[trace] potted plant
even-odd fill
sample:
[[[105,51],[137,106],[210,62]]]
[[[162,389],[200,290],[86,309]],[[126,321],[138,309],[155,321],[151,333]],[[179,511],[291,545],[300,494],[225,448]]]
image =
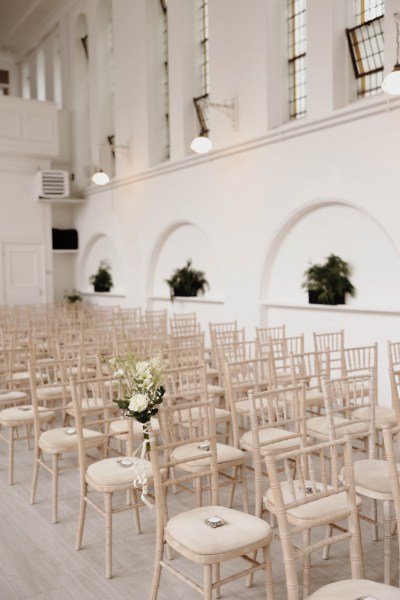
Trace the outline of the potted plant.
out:
[[[192,264],[192,260],[188,259],[185,266],[174,271],[170,279],[165,280],[170,288],[170,292],[171,302],[177,296],[190,297],[197,296],[198,292],[204,293],[209,286],[208,281],[206,280],[204,272],[193,269]]]
[[[64,295],[65,300],[69,303],[74,303],[83,301],[82,300],[82,296],[80,291],[74,288],[72,291],[65,290]]]
[[[111,272],[111,268],[109,264],[106,260],[101,260],[97,273],[92,275],[90,278],[90,283],[94,284],[94,292],[109,292],[113,286],[113,282]]]
[[[309,296],[309,303],[326,304],[336,305],[345,303],[345,295],[347,293],[355,297],[356,291],[349,278],[350,270],[348,263],[336,255],[330,254],[326,259],[325,264],[315,264],[310,266],[305,272],[302,287],[308,290]]]

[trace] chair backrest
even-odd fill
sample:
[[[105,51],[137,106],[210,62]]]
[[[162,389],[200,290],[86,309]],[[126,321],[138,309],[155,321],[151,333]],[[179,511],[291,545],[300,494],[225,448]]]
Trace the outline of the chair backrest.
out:
[[[264,359],[254,359],[242,361],[225,363],[225,373],[224,382],[227,407],[231,412],[233,433],[233,443],[235,447],[239,447],[239,426],[240,414],[249,414],[248,395],[249,390],[253,390],[257,392],[267,388],[269,381],[269,368],[268,361]],[[241,409],[243,403],[245,408]]]
[[[400,423],[400,370],[396,370],[392,368],[389,368],[389,375],[391,391],[391,395],[392,407],[396,410],[397,422]]]
[[[329,351],[314,352],[316,351],[297,354],[289,354],[292,378],[292,384],[295,385],[302,381],[306,382],[308,390],[316,390],[322,392],[322,376],[326,379],[330,379],[330,355]]]
[[[301,600],[300,588],[297,576],[296,561],[324,547],[348,539],[350,543],[350,551],[352,578],[362,578],[362,559],[352,457],[352,444],[350,436],[346,434],[346,438],[308,446],[287,452],[280,453],[272,450],[267,451],[265,460],[270,484],[270,501],[277,519],[283,554],[288,600]],[[348,532],[342,529],[319,541],[309,541],[303,536],[302,549],[296,548],[294,537],[300,533],[309,529],[311,520],[313,528],[325,526],[347,518],[349,522]],[[326,469],[326,453],[331,456],[331,464],[337,463],[337,456],[344,452],[345,485],[339,480],[337,467]],[[313,503],[320,503],[327,499],[326,511],[313,511]],[[339,499],[339,495],[345,495],[345,502],[335,503],[335,497]],[[304,515],[293,524],[297,514]]]
[[[387,344],[388,357],[389,367],[395,370],[400,369],[400,342],[394,342],[388,341]]]
[[[258,351],[259,357],[264,356],[269,352],[270,348],[270,340],[282,339],[286,337],[286,325],[274,327],[268,327],[262,328],[256,327],[256,340]]]
[[[388,470],[397,524],[397,531],[399,548],[400,550],[400,483],[398,461],[400,446],[400,426],[390,429],[388,426],[383,428],[383,436],[386,460],[388,465]]]
[[[173,405],[182,401],[204,401],[207,397],[207,388],[206,369],[205,362],[197,365],[166,369],[164,372],[163,383],[165,390],[164,399],[168,405]]]
[[[342,377],[366,374],[372,369],[374,372],[376,379],[377,377],[378,351],[378,344],[374,343],[373,345],[348,348],[343,348],[341,352],[342,358]]]
[[[223,385],[225,373],[225,362],[236,362],[253,359],[257,358],[257,353],[256,342],[243,340],[237,342],[225,343],[218,346],[217,350],[218,358],[217,362],[218,374],[218,378],[220,385]]]
[[[198,346],[171,346],[167,351],[167,357],[169,368],[177,368],[198,365],[204,363],[205,358],[204,353],[204,348],[203,344]]]
[[[164,527],[166,515],[169,514],[167,489],[172,486],[187,488],[188,483],[193,481],[194,477],[211,477],[211,505],[219,505],[217,452],[216,441],[216,425],[214,403],[212,399],[207,399],[196,403],[189,402],[171,406],[166,403],[160,404],[158,415],[160,426],[160,435],[156,437],[162,440],[162,444],[156,444],[155,437],[150,431],[150,455],[152,464],[157,513],[157,528]],[[189,462],[193,467],[190,473],[179,469],[181,464],[186,466]],[[178,452],[182,446],[186,447],[184,452]],[[199,468],[196,474],[196,461]]]
[[[344,330],[339,330],[339,331],[324,333],[313,333],[314,349],[316,351],[330,351],[330,365],[331,371],[341,370],[342,364],[342,350],[344,347]]]
[[[189,335],[199,333],[201,332],[200,325],[197,321],[197,314],[194,312],[191,313],[175,314],[169,319],[170,333],[172,336]]]
[[[306,413],[305,382],[300,385],[268,390],[255,394],[253,390],[249,390],[250,420],[252,439],[253,464],[255,480],[255,515],[261,517],[262,513],[262,473],[263,457],[269,446],[279,450],[291,449],[293,440],[298,440],[298,443],[305,446],[307,441],[306,436]]]
[[[375,415],[376,379],[372,370],[366,375],[333,379],[323,381],[323,388],[325,408],[328,425],[329,439],[333,440],[343,436],[345,431],[350,430],[354,436],[368,438],[368,450],[369,458],[374,458],[376,444]],[[362,408],[366,410],[357,417],[357,411]]]

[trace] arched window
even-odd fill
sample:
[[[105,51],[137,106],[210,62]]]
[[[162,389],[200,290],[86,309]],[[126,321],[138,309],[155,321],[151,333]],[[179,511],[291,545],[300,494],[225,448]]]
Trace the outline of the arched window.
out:
[[[102,0],[99,5],[98,20],[97,58],[98,70],[98,93],[99,119],[98,123],[99,141],[101,152],[101,166],[112,177],[114,176],[115,166],[114,164],[115,154],[113,150],[113,145],[115,141],[115,112],[114,108],[115,100],[114,45],[114,40],[112,6],[110,0]]]
[[[39,50],[37,56],[36,62],[37,84],[37,99],[42,101],[46,101],[46,86],[45,63],[45,56],[43,50]]]
[[[30,70],[29,65],[25,63],[22,67],[22,97],[25,99],[30,99],[31,97],[31,89],[30,74]]]
[[[58,109],[62,109],[62,80],[61,57],[61,52],[59,36],[58,35],[54,38],[53,53],[53,70],[54,100],[56,104]]]
[[[76,21],[75,30],[74,69],[75,92],[74,103],[75,108],[74,133],[74,153],[75,161],[74,170],[76,177],[76,183],[78,187],[84,187],[88,182],[89,171],[91,167],[90,140],[90,119],[89,96],[89,49],[88,26],[87,19],[84,14],[80,14]]]

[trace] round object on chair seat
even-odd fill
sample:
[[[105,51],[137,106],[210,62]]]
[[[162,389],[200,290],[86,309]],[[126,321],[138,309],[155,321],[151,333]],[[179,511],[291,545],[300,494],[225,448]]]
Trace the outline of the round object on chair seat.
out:
[[[34,417],[33,409],[32,405],[25,405],[21,406],[7,408],[0,411],[0,424],[7,426],[18,426],[33,423]],[[40,419],[44,421],[49,421],[54,418],[55,414],[53,411],[42,408],[40,408]]]
[[[382,428],[385,426],[393,427],[397,426],[397,418],[395,408],[377,406],[379,407],[375,407],[375,424],[376,428]],[[369,419],[369,407],[363,407],[353,410],[352,417],[360,419]]]
[[[15,402],[25,400],[27,399],[27,394],[24,392],[19,391],[15,390],[16,391],[12,391],[4,392],[0,393],[0,403],[4,404],[10,402]]]
[[[243,451],[232,446],[217,443],[217,461],[219,465],[228,462],[244,459],[244,455]],[[178,447],[177,447],[172,451],[171,456],[179,460],[186,457],[199,456],[205,451],[199,447],[197,443],[189,443]],[[204,468],[210,466],[210,457],[206,456],[203,460],[199,459],[180,465],[180,468],[194,472],[200,471]]]
[[[318,499],[288,510],[287,514],[289,522],[294,523],[300,523],[303,527],[308,523],[311,528],[315,520],[322,519],[330,515],[346,510],[348,505],[346,492],[342,492],[334,495]],[[297,499],[299,500],[304,498],[303,488],[300,481],[293,480],[293,482],[283,481],[281,487],[284,503],[289,504]],[[271,490],[269,489],[263,496],[265,507],[273,513],[275,513]],[[323,484],[316,481],[316,490],[323,490]],[[357,497],[357,505],[361,506],[361,498]]]
[[[254,516],[222,506],[206,506],[183,512],[171,518],[166,525],[167,544],[171,540],[179,545],[181,554],[185,555],[185,548],[190,553],[194,553],[198,555],[204,555],[204,563],[208,562],[206,556],[212,555],[210,562],[215,562],[215,555],[228,552],[247,553],[255,546],[259,546],[265,540],[266,545],[272,538],[272,532],[268,523]],[[227,523],[219,527],[212,528],[204,522],[212,516],[217,516]]]
[[[63,427],[61,428],[57,428],[42,432],[39,439],[39,447],[45,452],[53,454],[60,454],[64,452],[68,452],[77,450],[78,444],[77,434],[70,434],[67,432],[72,430],[68,427]],[[104,439],[104,434],[96,431],[84,428],[83,431],[83,435],[86,440],[100,441]]]
[[[148,480],[152,479],[152,469],[151,462],[147,460],[134,457],[114,457],[98,461],[88,466],[86,474],[86,481],[95,489],[102,489],[102,491],[107,491],[107,488],[114,488],[120,486],[125,489],[130,482],[133,486],[133,482],[135,475],[135,460],[139,465],[139,472],[145,471]],[[121,461],[132,461],[132,467],[125,467]]]
[[[338,597],[341,600],[356,600],[361,597],[375,597],[380,600],[398,600],[400,596],[400,592],[398,587],[389,586],[385,584],[363,579],[363,580],[352,579],[350,580],[344,580],[332,583],[325,586],[308,596],[308,600],[337,600]]]

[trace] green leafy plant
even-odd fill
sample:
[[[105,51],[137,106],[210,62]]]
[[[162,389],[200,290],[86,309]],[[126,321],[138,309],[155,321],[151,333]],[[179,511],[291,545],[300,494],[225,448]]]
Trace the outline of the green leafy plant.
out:
[[[346,293],[355,296],[356,290],[349,279],[350,273],[349,264],[336,255],[330,254],[326,259],[325,264],[315,264],[310,266],[305,272],[302,287],[308,290],[315,293],[317,302],[321,304],[337,304],[340,297],[344,298]]]
[[[82,301],[82,295],[80,291],[74,288],[72,291],[65,290],[64,295],[64,299],[69,303],[73,303]]]
[[[111,268],[109,264],[106,260],[101,260],[97,273],[90,276],[90,281],[94,286],[94,290],[98,292],[105,292],[109,291],[113,286],[113,281],[111,273]]]
[[[171,302],[177,296],[190,297],[197,296],[198,292],[204,293],[209,288],[209,284],[205,277],[204,272],[196,270],[192,268],[192,260],[188,259],[185,266],[174,271],[170,279],[165,280],[170,288],[170,292]]]

